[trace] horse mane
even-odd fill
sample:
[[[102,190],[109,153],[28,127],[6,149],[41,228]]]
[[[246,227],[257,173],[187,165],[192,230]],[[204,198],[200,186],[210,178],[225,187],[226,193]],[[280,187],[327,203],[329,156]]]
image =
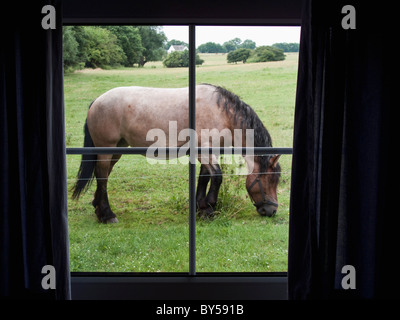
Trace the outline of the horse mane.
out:
[[[216,93],[218,94],[217,101],[218,106],[223,108],[227,114],[233,116],[234,125],[239,123],[242,129],[254,129],[254,147],[272,147],[272,140],[268,131],[253,109],[239,98],[238,96],[222,87],[212,85],[215,89]],[[263,172],[268,168],[268,162],[271,156],[258,156],[260,164],[260,171]]]

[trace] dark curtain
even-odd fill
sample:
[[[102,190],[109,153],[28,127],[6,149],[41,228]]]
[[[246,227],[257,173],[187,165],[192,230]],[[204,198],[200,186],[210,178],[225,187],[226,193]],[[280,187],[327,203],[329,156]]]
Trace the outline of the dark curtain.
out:
[[[397,254],[400,246],[399,233],[398,187],[399,175],[397,165],[398,126],[395,120],[394,107],[399,105],[394,93],[399,90],[397,84],[395,43],[397,39],[395,23],[398,19],[395,4],[384,0],[379,2],[357,1],[326,1],[306,0],[303,12],[295,118],[289,237],[289,254],[288,277],[290,299],[400,298],[400,278],[397,274]],[[342,19],[347,15],[341,12],[344,5],[353,5],[356,11],[356,29],[342,29]],[[355,289],[344,289],[341,282],[348,273],[341,270],[344,265],[353,265],[355,272]]]
[[[66,179],[63,97],[62,39],[61,1],[46,0],[25,2],[15,1],[2,8],[0,31],[0,161],[0,297],[5,298],[70,299],[70,280],[68,250]],[[43,5],[53,5],[56,10],[56,29],[43,30],[41,21],[47,14],[42,12]],[[49,272],[42,273],[42,268],[47,264],[55,267],[56,289],[43,289],[42,280]],[[44,283],[51,284],[51,280],[46,279]]]

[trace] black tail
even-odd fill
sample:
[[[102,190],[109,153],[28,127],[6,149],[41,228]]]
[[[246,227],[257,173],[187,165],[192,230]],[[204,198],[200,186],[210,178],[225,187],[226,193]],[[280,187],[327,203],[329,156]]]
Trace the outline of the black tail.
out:
[[[76,184],[72,188],[73,193],[72,195],[72,199],[78,199],[81,193],[86,191],[92,183],[94,176],[94,171],[96,163],[97,155],[93,154],[83,154],[82,157],[80,167],[78,172]],[[84,126],[84,147],[94,147],[94,145],[87,126],[87,120]],[[92,104],[88,107],[90,108]]]

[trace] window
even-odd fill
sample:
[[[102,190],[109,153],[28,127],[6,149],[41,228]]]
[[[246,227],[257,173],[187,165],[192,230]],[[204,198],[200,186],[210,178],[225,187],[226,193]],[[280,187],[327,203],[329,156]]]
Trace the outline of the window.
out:
[[[199,228],[203,222],[204,221],[198,221],[197,224],[197,236],[195,237],[192,236],[196,235],[194,231],[195,223],[195,213],[195,205],[196,205],[195,201],[193,201],[195,198],[195,191],[196,179],[194,179],[195,175],[194,169],[195,169],[193,165],[192,168],[188,170],[190,174],[189,173],[188,182],[190,183],[191,187],[188,194],[188,198],[190,198],[191,199],[189,204],[191,209],[191,215],[192,219],[190,219],[191,223],[188,228],[191,229],[186,233],[190,236],[187,240],[189,243],[189,238],[191,239],[189,244],[188,245],[189,251],[189,255],[188,259],[189,265],[187,266],[189,275],[193,275],[197,272],[198,277],[196,278],[195,282],[200,281],[201,283],[202,276],[206,275],[205,274],[201,274],[203,273],[201,272],[214,271],[216,270],[211,270],[201,269],[201,264],[196,266],[199,262],[199,261],[195,259],[203,253],[199,252],[202,240],[202,232],[204,236],[203,230],[199,232]],[[189,76],[189,85],[194,86],[192,85],[196,82],[202,81],[207,82],[207,79],[202,80],[204,79],[199,80],[199,78],[195,79],[194,78],[194,72],[195,68],[191,68],[188,70],[192,70],[191,74]],[[69,23],[76,24],[80,21],[81,22],[85,20],[84,18],[78,16],[70,15],[72,18],[69,19]],[[298,25],[299,21],[298,17],[296,21],[296,19],[288,20],[287,21],[291,20],[290,21],[290,23],[285,22],[275,23],[278,25]],[[79,278],[73,277],[73,286],[75,280],[75,287],[78,287],[86,281],[80,281]],[[74,149],[70,147],[67,151],[69,154],[80,153],[79,150]],[[190,25],[190,27],[191,31],[189,32],[192,36],[195,35],[195,29],[194,25]],[[264,278],[260,277],[255,280],[259,283],[262,283]],[[282,153],[290,153],[290,150],[285,149],[281,149]],[[167,23],[171,23],[172,20],[165,19]],[[283,284],[283,289],[285,286],[285,280],[281,283]],[[251,24],[255,21],[261,21],[262,20],[253,20],[253,21],[249,23]],[[274,144],[276,146],[278,145],[275,139]],[[223,225],[224,221],[217,221],[219,222]],[[67,157],[75,157],[77,156],[70,155]],[[236,25],[239,21],[237,19],[235,23]],[[234,93],[241,94],[238,92],[236,92],[232,90]],[[270,131],[270,129],[267,122],[267,127]],[[192,43],[191,43],[192,47],[196,44]],[[69,138],[67,132],[67,142]],[[192,241],[196,238],[197,242]],[[246,23],[247,24],[249,24],[248,19]],[[120,19],[121,22],[125,19]],[[154,281],[159,281],[158,278]],[[200,74],[200,72],[198,72],[198,77]],[[139,153],[140,150],[135,151]],[[230,279],[234,282],[233,278]],[[91,21],[96,21],[96,19],[95,19]],[[200,26],[196,27],[200,29]],[[131,153],[134,150],[130,150]],[[291,156],[285,156],[289,158]],[[102,228],[102,225],[100,225],[100,228]],[[77,277],[80,274],[76,274]],[[153,22],[154,20],[149,19]],[[68,11],[67,9],[64,13]],[[67,20],[67,25],[68,23],[68,18]],[[177,21],[176,19],[173,21]],[[259,24],[261,23],[259,22],[257,23]],[[123,23],[119,23],[117,24],[121,24]],[[110,21],[113,20],[112,18]],[[229,20],[225,20],[228,21],[229,23]],[[264,71],[268,72],[267,70]],[[82,122],[81,127],[83,124]],[[215,222],[216,220],[212,221]],[[108,282],[109,280],[105,281]],[[85,10],[82,11],[85,12]],[[287,161],[290,162],[290,160]],[[219,275],[221,275],[220,272]],[[127,281],[128,282],[132,280]],[[181,22],[183,21],[182,19]],[[277,151],[276,149],[275,152]],[[200,271],[199,269],[200,266]]]
[[[284,171],[274,173],[282,176],[278,190],[280,206],[278,215],[273,218],[261,218],[254,209],[245,187],[247,174],[242,157],[221,155],[218,160],[223,170],[215,175],[223,179],[215,212],[212,218],[204,215],[196,220],[196,184],[199,178],[208,179],[211,173],[186,160],[153,161],[139,156],[125,155],[115,165],[114,173],[101,179],[108,180],[108,196],[112,210],[116,213],[119,224],[112,226],[100,226],[95,223],[95,210],[91,205],[96,184],[78,201],[70,201],[70,238],[71,270],[77,272],[185,272],[192,274],[199,272],[286,272],[290,171],[290,155],[280,158]],[[161,62],[150,62],[140,69],[141,57],[128,56],[129,51],[125,48],[127,64],[138,63],[137,68],[110,70],[85,69],[73,74],[67,72],[65,81],[67,144],[69,153],[84,153],[89,151],[77,147],[84,141],[82,129],[87,113],[86,105],[108,90],[120,86],[185,87],[188,83],[193,90],[193,83],[209,83],[230,88],[256,109],[257,116],[270,132],[275,144],[287,146],[273,150],[255,145],[264,154],[290,154],[297,58],[296,53],[280,53],[279,57],[264,56],[273,54],[271,47],[258,46],[250,39],[241,39],[237,36],[250,34],[253,39],[288,30],[256,27],[205,27],[200,26],[197,33],[201,36],[217,33],[232,33],[232,39],[227,38],[223,46],[206,48],[216,44],[210,41],[196,48],[208,51],[200,56],[206,60],[205,66],[195,68],[191,65],[189,76],[186,68],[167,69],[160,66]],[[116,35],[131,37],[130,45],[134,42],[135,33],[145,36],[151,31],[155,37],[163,34],[160,27],[123,27],[68,27],[64,29],[66,63],[74,60],[68,55],[75,41],[83,48],[82,38],[88,37],[94,41],[103,39],[111,44],[106,48],[101,48],[102,42],[90,49],[75,55],[93,55],[84,62],[93,68],[112,59],[118,52]],[[106,158],[98,160],[87,154],[81,163],[80,157],[69,155],[69,182],[73,183],[80,164],[89,167],[99,161],[108,162]],[[229,57],[239,49],[252,55],[246,65],[246,60],[230,61]],[[187,42],[178,46],[168,45],[165,49],[188,55]],[[147,149],[129,149],[116,149],[114,153],[144,153]],[[173,31],[188,35],[188,26],[174,27]],[[169,140],[176,129],[176,121],[169,121]],[[144,130],[160,130],[150,122]],[[193,127],[195,115],[192,110],[190,120],[188,127]],[[270,174],[265,170],[258,176],[262,178]],[[90,176],[81,176],[80,180],[86,183]],[[195,27],[191,26],[190,35],[195,37]],[[218,130],[206,125],[204,130]],[[187,226],[187,211],[191,212]],[[95,57],[96,50],[104,51]],[[164,58],[164,64],[168,66],[168,58]],[[101,133],[108,134],[102,126]],[[271,62],[253,63],[264,60]],[[187,118],[186,110],[182,116]]]

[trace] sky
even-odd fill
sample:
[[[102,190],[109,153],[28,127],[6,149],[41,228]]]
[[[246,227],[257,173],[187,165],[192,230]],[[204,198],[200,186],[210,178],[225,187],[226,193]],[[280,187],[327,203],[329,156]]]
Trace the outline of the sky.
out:
[[[238,26],[196,26],[196,47],[207,42],[214,42],[222,45],[225,42],[239,37],[242,41],[249,39],[256,42],[256,46],[266,45],[270,45],[281,42],[286,42],[290,43],[293,42],[300,43],[300,27],[278,27]],[[163,26],[163,31],[167,37],[168,41],[174,39],[183,41],[188,43],[188,27],[184,26]]]

